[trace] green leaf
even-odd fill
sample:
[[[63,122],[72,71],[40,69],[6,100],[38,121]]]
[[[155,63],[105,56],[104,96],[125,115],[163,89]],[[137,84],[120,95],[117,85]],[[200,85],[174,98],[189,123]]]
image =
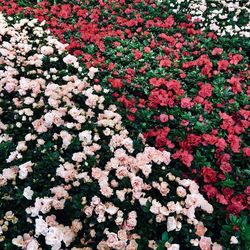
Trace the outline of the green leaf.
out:
[[[162,241],[167,242],[168,240],[168,234],[165,230],[165,232],[163,232],[162,237]]]
[[[223,225],[222,227],[225,231],[230,232],[232,232],[232,226],[228,225]]]
[[[236,223],[237,219],[237,217],[232,214],[230,214],[229,217],[230,221],[234,223]]]

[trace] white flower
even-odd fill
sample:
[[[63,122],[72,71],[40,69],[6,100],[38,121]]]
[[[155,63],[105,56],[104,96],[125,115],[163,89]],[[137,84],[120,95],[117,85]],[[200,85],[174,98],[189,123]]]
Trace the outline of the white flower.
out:
[[[79,132],[79,137],[80,141],[82,141],[84,145],[87,145],[91,143],[92,141],[92,131],[86,130],[84,131],[80,133]]]
[[[63,239],[63,237],[64,235],[62,230],[56,227],[50,227],[48,232],[45,237],[45,240],[46,244],[52,246],[52,250],[59,250],[61,247],[61,242]]]
[[[48,226],[46,221],[44,220],[43,219],[40,215],[39,218],[38,217],[35,221],[35,230],[36,236],[43,235],[45,236],[47,234],[48,230]]]
[[[63,60],[66,64],[73,64],[77,62],[77,58],[76,57],[71,55],[68,55],[64,57]]]
[[[230,244],[238,244],[238,240],[235,236],[231,236],[230,240]]]
[[[166,248],[169,250],[179,250],[180,249],[180,245],[178,244],[173,244],[168,247]]]
[[[171,231],[175,230],[177,226],[177,222],[175,218],[173,216],[169,216],[171,217],[168,217],[167,224],[167,230],[168,232]]]
[[[32,239],[28,244],[26,247],[26,250],[38,250],[39,248],[39,244],[37,240],[36,239]]]
[[[26,199],[31,200],[32,200],[32,195],[33,197],[34,192],[32,191],[30,186],[29,186],[25,188],[23,192],[23,195]]]
[[[96,72],[98,72],[98,68],[91,67],[90,66],[88,75],[90,79],[93,79]]]
[[[30,160],[29,162],[27,162],[19,166],[19,177],[20,179],[24,179],[27,178],[29,172],[32,172],[32,168],[30,168],[34,165],[33,164]]]
[[[48,114],[47,112],[44,116],[45,121],[50,127],[53,123],[54,119],[54,115],[50,112]]]

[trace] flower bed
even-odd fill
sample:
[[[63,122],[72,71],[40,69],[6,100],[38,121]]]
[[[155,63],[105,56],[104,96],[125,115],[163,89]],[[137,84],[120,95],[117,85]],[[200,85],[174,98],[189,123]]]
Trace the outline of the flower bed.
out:
[[[36,20],[22,19],[10,25],[2,15],[1,17],[1,109],[1,195],[3,202],[1,208],[1,216],[3,220],[1,236],[1,243],[4,249],[12,249],[11,243],[28,250],[43,249],[47,245],[55,250],[71,246],[71,249],[81,249],[77,245],[100,249],[137,249],[139,243],[140,247],[158,244],[159,248],[179,249],[179,237],[183,237],[190,229],[190,236],[183,240],[183,244],[206,245],[212,244],[211,239],[204,236],[206,229],[201,221],[197,220],[195,210],[213,213],[213,208],[198,191],[198,185],[193,181],[173,176],[169,168],[170,154],[145,145],[141,142],[138,147],[134,147],[134,141],[128,136],[128,132],[123,126],[115,105],[106,105],[101,86],[89,84],[97,69],[91,68],[87,78],[83,74],[76,57],[66,54],[65,46],[49,35]],[[213,243],[213,249],[220,249],[220,245]]]
[[[77,3],[52,5],[44,1],[35,7],[17,7],[13,1],[2,1],[3,5],[2,10],[10,14],[23,11],[27,17],[34,16],[41,22],[45,20],[53,34],[63,42],[68,42],[67,50],[80,60],[68,55],[65,60],[73,64],[90,77],[92,85],[96,84],[107,105],[116,101],[117,111],[123,118],[123,123],[130,138],[136,138],[142,132],[148,146],[171,152],[171,161],[166,168],[175,176],[194,179],[204,195],[215,208],[213,215],[205,217],[204,222],[213,240],[230,249],[229,243],[235,243],[239,240],[239,249],[247,245],[249,230],[246,217],[249,213],[250,196],[249,187],[249,126],[250,122],[249,109],[249,42],[236,36],[232,37],[217,35],[227,35],[223,27],[223,22],[217,23],[221,28],[214,33],[199,28],[206,26],[211,19],[207,14],[215,11],[210,7],[203,13],[197,13],[204,16],[201,23],[193,22],[197,17],[191,15],[185,16],[185,12],[196,6],[192,3],[184,8],[185,2],[181,3],[178,11],[168,8],[163,3],[151,1],[135,1],[123,3],[118,1],[107,2],[87,1],[81,5]],[[249,36],[244,25],[241,30],[226,28],[233,35]],[[51,127],[39,127],[43,121],[41,117],[34,123],[45,133],[49,132]],[[70,135],[57,132],[59,137],[65,137],[66,148]],[[242,9],[241,21],[248,9],[246,4]],[[191,237],[181,243],[181,247],[190,244]],[[106,148],[101,148],[102,155],[109,155]],[[160,236],[153,236],[161,248]],[[81,99],[74,100],[82,109]],[[167,173],[157,172],[157,179]],[[141,240],[139,245],[146,247],[146,243]],[[50,72],[55,74],[53,81],[57,80],[57,72]],[[178,241],[181,237],[178,233],[174,235]],[[37,109],[37,115],[41,115],[43,111]],[[135,145],[140,145],[141,141],[136,139]],[[226,21],[230,23],[234,19],[227,18]],[[193,245],[200,244],[196,241],[191,241]],[[206,244],[210,241],[202,238]],[[229,4],[226,8],[234,8]],[[44,48],[44,53],[50,53]],[[78,77],[82,79],[83,72]],[[52,119],[50,114],[46,119]],[[45,64],[50,65],[48,59]],[[232,234],[238,238],[231,238]],[[65,76],[70,73],[64,72]],[[95,110],[96,114],[101,111]]]

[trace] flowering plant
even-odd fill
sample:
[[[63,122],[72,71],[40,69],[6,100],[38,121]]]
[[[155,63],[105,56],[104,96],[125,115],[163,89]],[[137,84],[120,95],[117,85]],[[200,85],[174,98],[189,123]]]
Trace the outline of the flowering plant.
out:
[[[107,104],[102,93],[109,91],[96,84],[91,86],[89,82],[98,70],[90,67],[87,77],[81,77],[83,74],[76,57],[66,53],[64,45],[51,36],[49,31],[43,30],[44,23],[39,24],[36,19],[6,20],[2,14],[0,18],[1,36],[0,58],[1,62],[1,124],[1,167],[0,184],[1,199],[5,201],[1,205],[1,246],[5,249],[11,249],[15,246],[28,250],[43,249],[48,246],[55,250],[71,247],[71,249],[122,249],[155,248],[179,249],[179,244],[199,246],[202,250],[211,245],[213,249],[221,249],[220,245],[204,235],[207,229],[199,218],[203,210],[210,215],[214,209],[199,192],[199,187],[195,182],[188,179],[182,179],[172,174],[168,167],[170,156],[169,152],[144,145],[140,138],[132,140],[123,125],[115,105]]]
[[[112,148],[117,144],[117,137],[112,141],[113,132],[105,129],[105,124],[98,125],[98,113],[102,110],[108,110],[119,114],[126,131],[118,141],[125,140],[130,146],[122,145],[131,161],[138,161],[137,154],[145,153],[143,147],[157,147],[160,152],[166,151],[171,153],[171,160],[164,171],[155,172],[145,165],[140,171],[139,177],[148,185],[157,190],[161,182],[170,189],[169,194],[173,193],[167,174],[171,173],[178,180],[173,182],[174,190],[180,179],[192,178],[197,183],[202,193],[215,208],[213,214],[205,215],[202,221],[207,228],[209,236],[227,249],[248,248],[249,236],[249,226],[246,221],[249,214],[249,122],[249,46],[247,25],[244,21],[248,6],[243,3],[213,2],[203,1],[198,12],[192,12],[198,8],[194,1],[106,1],[62,2],[54,6],[48,1],[42,1],[36,6],[29,6],[28,1],[21,2],[0,0],[0,9],[10,15],[20,13],[30,19],[36,17],[44,26],[43,19],[52,33],[64,43],[68,43],[66,48],[71,55],[55,51],[54,44],[47,46],[52,37],[42,44],[37,56],[28,59],[32,64],[21,66],[20,72],[33,71],[35,66],[43,68],[35,74],[47,76],[40,79],[39,98],[34,100],[35,106],[17,115],[8,115],[8,124],[12,124],[16,117],[26,115],[30,118],[36,133],[44,134],[43,139],[48,149],[55,148],[44,159],[49,163],[54,156],[53,166],[57,169],[56,176],[64,179],[63,171],[69,170],[74,172],[71,165],[61,166],[56,164],[60,159],[60,154],[67,154],[67,160],[89,161],[89,171],[96,171],[96,164],[102,163],[102,168],[110,182],[116,170],[106,173],[105,165],[116,155]],[[156,243],[150,243],[151,247],[170,247],[173,232],[153,235],[143,228],[139,235],[146,235],[145,239],[135,240],[145,248],[150,237],[157,237]],[[91,149],[95,148],[96,152],[92,157],[77,151],[83,142],[76,140],[76,134],[80,132],[79,125],[71,125],[78,116],[77,122],[84,125],[83,140],[89,141]],[[14,158],[20,160],[22,168],[33,169],[32,155],[27,162],[21,162],[14,145],[9,142],[3,148],[8,152],[2,157],[3,161]],[[88,88],[87,95],[77,92],[71,83],[71,75],[77,76],[80,81],[88,75],[83,89]],[[13,57],[7,65],[21,61],[23,56],[16,61],[15,53],[4,42],[3,55]],[[98,108],[90,107],[94,114],[87,117],[85,113],[68,110],[73,107],[85,110],[90,103],[98,103]],[[131,190],[124,196],[131,201],[133,196],[130,177],[126,176],[123,188]],[[15,82],[10,81],[5,90],[15,93],[13,101],[24,93],[15,92]],[[20,121],[14,131],[10,130],[11,138],[20,134],[18,126],[25,127],[27,118],[21,118],[26,120]],[[194,239],[184,237],[185,244],[203,244]],[[33,81],[27,83],[27,76],[21,79],[15,79],[25,85],[33,85]],[[29,198],[33,190],[31,185],[23,193]],[[54,85],[50,86],[46,81],[51,81],[63,86],[65,91]],[[11,108],[10,101],[3,100],[4,110]],[[36,28],[34,32],[40,35],[36,40],[43,40],[42,31]],[[141,190],[146,196],[155,197],[150,190]],[[3,75],[11,76],[13,75],[3,65]],[[31,209],[36,210],[42,200],[38,200],[36,205],[30,203]],[[92,139],[95,133],[101,138],[92,145]],[[209,239],[203,237],[204,247],[211,245]],[[76,182],[70,177],[66,176],[65,182]],[[51,178],[55,177],[55,172],[46,173]],[[95,155],[100,153],[104,156],[97,160]],[[221,13],[218,20],[214,19],[217,12]],[[148,165],[160,165],[152,160]],[[154,216],[152,225],[158,228]],[[45,197],[52,199],[49,190]],[[95,184],[100,186],[99,179],[95,179]],[[182,227],[185,234],[190,229]],[[45,90],[45,98],[39,99]],[[56,128],[55,137],[50,134]],[[231,10],[237,7],[240,13]],[[65,118],[70,127],[65,127]],[[39,185],[43,185],[44,180],[41,176],[41,181]],[[156,202],[163,198],[157,195]],[[74,188],[72,192],[78,192],[78,187]],[[106,136],[101,136],[103,128]],[[116,107],[108,105],[115,102]],[[91,125],[85,126],[89,119]],[[147,144],[142,147],[141,140]],[[27,173],[21,173],[23,179]],[[54,188],[54,184],[46,189]],[[234,28],[235,22],[239,28]],[[182,233],[177,238],[183,238]],[[56,220],[61,225],[65,224]],[[63,48],[67,45],[59,45]]]

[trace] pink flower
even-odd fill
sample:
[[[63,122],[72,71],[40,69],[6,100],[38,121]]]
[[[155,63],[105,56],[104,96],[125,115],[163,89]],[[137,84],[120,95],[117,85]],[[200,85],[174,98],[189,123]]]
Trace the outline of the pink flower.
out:
[[[16,167],[13,167],[9,168],[3,169],[3,174],[2,174],[4,178],[8,180],[15,179],[17,174],[17,170],[18,171]]]
[[[168,192],[169,194],[170,189],[168,187],[168,183],[166,182],[161,182],[159,190],[162,195],[163,196],[167,196]]]
[[[169,118],[168,115],[164,114],[161,114],[159,117],[160,121],[163,123],[167,122]]]
[[[126,222],[127,230],[133,230],[137,224],[137,222],[136,218],[129,218]]]
[[[121,240],[127,240],[128,238],[128,236],[126,230],[119,230],[118,233],[118,238]]]
[[[133,188],[133,190],[137,192],[137,191],[141,191],[143,187],[143,179],[139,177],[133,177],[131,180],[131,184]]]
[[[117,242],[118,244],[118,239],[117,234],[110,232],[112,233],[108,233],[107,235],[107,239],[108,238],[106,242],[108,246],[112,248],[114,247]]]
[[[80,223],[80,221],[76,219],[72,221],[72,224],[71,229],[74,230],[72,231],[76,233],[80,231],[82,228],[83,226],[81,221]]]
[[[92,174],[91,174],[93,178],[97,180],[101,178],[103,174],[102,175],[102,170],[99,168],[92,168]]]
[[[50,46],[42,46],[41,49],[41,53],[45,55],[50,55],[54,53],[54,49]]]
[[[196,231],[195,234],[201,237],[201,236],[205,236],[204,235],[207,230],[206,226],[205,228],[202,222],[199,222],[195,227]]]
[[[212,242],[210,237],[206,237],[202,236],[199,242],[199,247],[200,245],[201,250],[211,250],[211,246]]]
[[[129,244],[127,245],[126,250],[137,250],[138,249],[138,245],[135,240],[130,240]]]
[[[10,93],[14,91],[16,87],[17,87],[15,83],[11,82],[10,82],[6,84],[4,88],[8,93]]]
[[[88,218],[92,216],[93,210],[93,208],[89,206],[87,206],[84,208],[84,212]]]
[[[222,246],[219,244],[215,242],[214,244],[213,242],[212,250],[222,250]]]
[[[110,198],[113,194],[113,189],[111,188],[107,185],[103,185],[102,187],[101,185],[101,190],[100,190],[103,196],[104,195],[106,197]]]
[[[177,188],[176,192],[179,197],[185,197],[187,193],[186,194],[186,190],[182,187],[181,186],[177,187]]]
[[[150,212],[157,215],[158,214],[160,213],[161,204],[155,200],[152,201],[152,206],[150,208]]]

